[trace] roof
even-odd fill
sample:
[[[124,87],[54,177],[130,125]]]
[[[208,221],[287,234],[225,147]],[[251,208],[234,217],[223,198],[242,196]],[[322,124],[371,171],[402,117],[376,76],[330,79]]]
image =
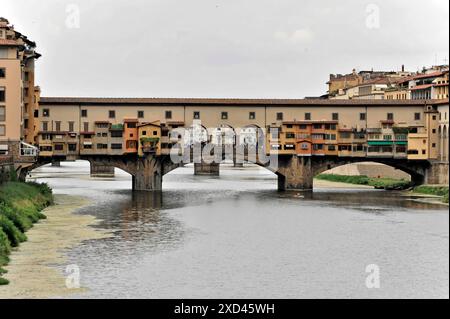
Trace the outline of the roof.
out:
[[[415,90],[419,90],[426,89],[430,88],[434,86],[433,84],[425,84],[423,85],[419,85],[412,88],[411,87],[411,91]]]
[[[147,126],[151,126],[160,127],[160,124],[158,124],[155,122],[144,122],[146,123],[141,123],[137,125],[138,128]]]
[[[275,107],[276,106],[284,107],[289,106],[381,106],[410,106],[430,104],[448,104],[450,100],[385,100],[381,99],[377,100],[366,100],[362,99],[342,100],[312,99],[245,99],[223,98],[94,98],[72,97],[41,97],[40,102],[41,105],[88,105],[109,106],[113,105],[130,106],[140,105],[157,106],[165,105],[178,106],[258,106],[262,107],[269,106]]]
[[[16,40],[6,39],[0,39],[0,45],[5,46],[19,46],[22,44],[19,44]]]
[[[402,83],[407,82],[413,80],[430,78],[437,77],[439,77],[449,72],[447,71],[437,71],[439,72],[434,72],[427,74],[422,74],[414,75],[400,79],[397,83]]]

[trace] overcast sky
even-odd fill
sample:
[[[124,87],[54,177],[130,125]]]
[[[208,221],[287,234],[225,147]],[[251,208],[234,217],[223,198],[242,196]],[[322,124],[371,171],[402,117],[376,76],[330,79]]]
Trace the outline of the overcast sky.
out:
[[[0,0],[0,16],[6,17],[16,28],[38,44],[38,51],[42,54],[37,67],[37,82],[41,87],[43,96],[179,97],[299,98],[326,93],[326,82],[330,73],[350,73],[352,68],[365,69],[399,70],[404,63],[408,70],[415,71],[425,65],[442,64],[449,56],[449,0],[384,0],[376,1],[344,0],[104,0]]]

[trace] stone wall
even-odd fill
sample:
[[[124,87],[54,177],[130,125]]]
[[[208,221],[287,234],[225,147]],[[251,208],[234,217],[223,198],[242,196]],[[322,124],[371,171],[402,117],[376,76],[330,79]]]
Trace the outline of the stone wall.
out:
[[[327,174],[346,175],[352,176],[359,175],[363,175],[374,178],[386,178],[401,179],[410,180],[410,175],[400,170],[398,170],[390,166],[378,163],[368,162],[364,162],[360,163],[350,164],[338,167],[337,167],[323,173]]]

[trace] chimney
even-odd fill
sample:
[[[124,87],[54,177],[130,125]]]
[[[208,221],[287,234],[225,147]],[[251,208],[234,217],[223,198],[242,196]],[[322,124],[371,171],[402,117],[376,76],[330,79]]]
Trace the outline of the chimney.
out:
[[[402,68],[402,72],[405,72],[405,67],[403,63]]]

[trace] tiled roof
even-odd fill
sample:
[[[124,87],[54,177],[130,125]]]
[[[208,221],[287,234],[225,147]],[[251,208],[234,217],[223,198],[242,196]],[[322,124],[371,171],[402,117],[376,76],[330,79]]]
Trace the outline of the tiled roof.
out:
[[[282,107],[289,106],[382,106],[390,105],[397,106],[408,106],[430,104],[445,104],[449,103],[449,99],[443,100],[367,100],[362,99],[342,100],[314,99],[243,99],[221,98],[95,98],[53,97],[42,97],[39,104],[46,105],[102,105],[106,106],[117,105],[127,106],[128,105],[149,105],[196,106],[202,105],[207,106],[278,106]]]
[[[415,90],[419,90],[426,89],[430,88],[434,86],[433,84],[425,84],[423,85],[419,85],[412,88],[411,87],[411,91]]]
[[[0,45],[7,46],[18,46],[20,45],[16,40],[4,39],[0,39]]]

